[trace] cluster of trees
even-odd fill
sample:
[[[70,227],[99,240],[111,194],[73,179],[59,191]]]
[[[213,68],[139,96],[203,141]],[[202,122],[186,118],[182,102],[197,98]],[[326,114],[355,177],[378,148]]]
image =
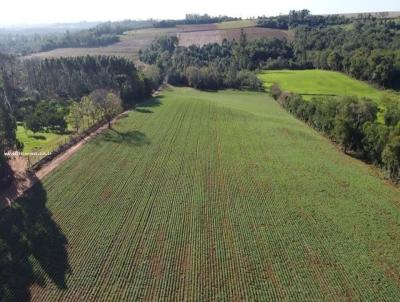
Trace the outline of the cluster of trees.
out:
[[[140,53],[140,59],[145,63],[157,66],[162,74],[166,77],[169,83],[176,85],[187,85],[201,89],[240,88],[246,88],[258,90],[262,89],[262,84],[253,73],[248,71],[264,68],[290,67],[295,65],[294,59],[294,55],[290,46],[286,40],[272,39],[261,39],[249,42],[243,30],[238,41],[230,41],[224,40],[222,44],[217,43],[200,46],[179,47],[177,37],[160,37],[153,42],[150,47]]]
[[[101,121],[111,121],[113,117],[124,109],[132,108],[139,101],[151,95],[151,92],[162,82],[157,68],[151,67],[146,68],[144,73],[138,71],[132,62],[123,58],[111,57],[85,57],[50,59],[42,60],[35,59],[29,60],[18,60],[14,57],[4,55],[0,55],[0,185],[5,186],[10,180],[10,172],[4,155],[5,151],[22,149],[22,144],[16,140],[16,120],[24,122],[25,127],[35,132],[42,131],[63,132],[67,131],[69,121],[77,131],[89,128],[94,123]]]
[[[185,25],[202,24],[219,23],[227,21],[234,21],[239,20],[242,18],[238,18],[226,16],[218,16],[214,17],[207,14],[202,15],[196,14],[186,14],[186,15],[185,19],[181,20],[163,20],[154,23],[154,27],[157,28],[165,28],[174,27],[178,25]]]
[[[67,128],[67,123],[65,118],[67,111],[67,107],[63,106],[58,102],[54,101],[42,100],[35,105],[32,109],[32,111],[26,112],[24,121],[25,123],[25,127],[33,132],[45,131],[49,131],[61,133],[65,132]]]
[[[136,102],[150,95],[152,90],[151,86],[131,61],[123,58],[110,56],[86,56],[82,57],[61,58],[40,60],[36,59],[22,61],[22,67],[25,75],[21,80],[28,91],[37,93],[41,99],[79,99],[84,96],[97,89],[105,89],[117,91],[123,102],[123,106],[126,108],[132,107]]]
[[[329,15],[325,16],[319,15],[312,15],[309,10],[304,9],[298,11],[294,10],[290,11],[288,15],[282,15],[274,17],[267,17],[263,16],[257,18],[257,26],[262,27],[270,28],[285,29],[285,30],[295,28],[299,26],[320,27],[325,27],[331,25],[339,25],[351,23],[351,19],[345,17],[340,15]]]
[[[328,27],[324,28],[302,27],[296,29],[295,39],[293,43],[293,49],[296,55],[296,59],[299,65],[305,68],[316,68],[334,70],[344,72],[358,79],[372,82],[380,86],[391,88],[400,88],[400,24],[392,20],[378,19],[370,17],[368,18],[360,19],[347,26]]]
[[[72,31],[68,30],[62,33],[58,32],[48,33],[28,33],[0,32],[0,53],[20,55],[25,55],[37,52],[53,50],[57,48],[78,47],[96,47],[109,45],[120,41],[119,36],[125,31],[153,26],[153,21],[140,21],[127,20],[118,22],[109,22],[101,23],[92,28]]]
[[[327,16],[313,16],[306,10],[292,11],[288,15],[268,18],[259,17],[258,26],[286,29],[291,28],[295,31],[294,41],[289,44],[293,57],[286,58],[282,57],[278,64],[271,64],[266,68],[291,68],[308,69],[315,68],[339,71],[361,80],[368,81],[382,87],[392,88],[396,89],[400,88],[400,24],[396,20],[388,19],[385,14],[375,16],[371,15],[360,15],[356,18],[347,18],[339,15]]]
[[[70,124],[78,134],[81,130],[85,130],[99,123],[100,122],[107,121],[110,129],[111,127],[111,122],[113,118],[123,111],[122,102],[118,95],[115,92],[104,89],[98,89],[83,97],[79,102],[73,102],[70,107],[67,119]]]
[[[23,121],[26,128],[34,132],[45,131],[64,133],[67,129],[67,120],[71,123],[76,131],[87,128],[97,122],[105,120],[110,121],[119,107],[132,108],[138,101],[150,96],[152,91],[160,85],[159,73],[153,72],[150,67],[146,69],[147,76],[137,71],[133,63],[126,59],[114,57],[87,57],[63,58],[46,60],[23,60],[21,70],[25,71],[21,81],[23,85],[29,93],[20,98],[15,109],[15,114],[19,121]],[[117,109],[109,113],[110,104],[114,104]]]
[[[340,144],[346,152],[350,151],[387,171],[391,179],[396,182],[400,182],[400,105],[398,101],[388,99],[383,101],[385,109],[383,113],[384,124],[377,119],[379,109],[376,103],[368,99],[363,98],[359,99],[355,97],[334,97],[314,98],[309,101],[304,100],[301,95],[286,93],[282,92],[278,86],[274,85],[271,89],[272,96],[288,111],[314,128],[322,132],[334,141]]]

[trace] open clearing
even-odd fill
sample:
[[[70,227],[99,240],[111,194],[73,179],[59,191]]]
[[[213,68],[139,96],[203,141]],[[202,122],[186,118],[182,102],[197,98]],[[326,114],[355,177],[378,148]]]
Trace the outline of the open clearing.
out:
[[[200,92],[187,88],[172,88],[119,121],[114,127],[85,145],[77,154],[32,189],[31,196],[19,203],[35,212],[23,226],[41,224],[43,237],[33,249],[43,252],[31,256],[35,276],[30,290],[33,301],[79,300],[84,301],[161,301],[235,301],[239,300],[268,301],[281,300],[304,301],[341,301],[348,300],[397,301],[400,295],[400,191],[378,178],[373,169],[358,161],[344,155],[319,134],[288,114],[275,102],[264,93],[230,91],[218,92]]]
[[[395,96],[394,92],[378,89],[364,82],[352,78],[342,73],[322,70],[276,70],[272,71],[265,71],[259,76],[264,82],[266,87],[268,88],[274,83],[278,83],[281,88],[286,91],[298,93],[304,96],[306,99],[314,96],[323,95],[335,95],[342,96],[346,95],[350,96],[367,97],[372,99],[378,101],[385,96]]]
[[[130,59],[140,64],[138,57],[139,50],[148,47],[155,38],[166,35],[178,35],[180,46],[188,46],[192,44],[201,45],[209,43],[222,43],[223,39],[231,40],[239,38],[241,29],[243,27],[248,36],[249,40],[265,37],[291,40],[293,37],[293,32],[285,30],[251,27],[248,19],[243,21],[237,21],[218,24],[186,25],[179,26],[172,28],[153,28],[141,29],[127,32],[121,35],[121,41],[117,43],[104,47],[82,48],[61,48],[45,52],[38,53],[27,56],[27,58],[46,58],[69,57],[89,55],[113,55],[120,56]]]
[[[235,28],[254,27],[256,24],[256,20],[246,19],[242,20],[234,21],[230,21],[222,22],[217,24],[218,29],[230,29]]]
[[[17,138],[19,141],[23,142],[24,146],[23,152],[48,152],[52,151],[62,144],[65,143],[68,138],[68,135],[58,134],[51,132],[41,132],[33,133],[29,130],[25,130],[24,127],[19,125],[16,132]]]

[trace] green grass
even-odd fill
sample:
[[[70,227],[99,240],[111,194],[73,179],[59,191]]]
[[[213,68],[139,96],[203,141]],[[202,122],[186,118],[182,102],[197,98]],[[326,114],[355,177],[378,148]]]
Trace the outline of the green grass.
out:
[[[303,301],[397,301],[400,296],[400,191],[378,178],[375,171],[361,162],[344,155],[323,137],[287,113],[265,93],[229,91],[217,92],[200,92],[186,88],[175,88],[164,92],[159,103],[155,101],[121,119],[114,128],[89,143],[70,160],[34,188],[31,198],[20,202],[37,214],[22,226],[44,224],[40,232],[45,237],[33,245],[34,251],[42,249],[47,252],[31,254],[29,258],[35,273],[31,288],[32,299],[39,301],[59,301],[63,300],[104,301],[142,300],[147,301],[273,301],[280,300]]]
[[[383,96],[397,96],[394,92],[391,91],[378,89],[364,82],[352,78],[342,73],[322,70],[281,70],[277,71],[265,71],[259,75],[264,82],[266,87],[270,87],[274,83],[278,83],[283,90],[301,94],[307,99],[308,99],[316,95],[348,95],[362,97],[368,97],[378,102]]]
[[[68,136],[66,135],[58,134],[50,132],[42,132],[34,133],[28,130],[25,130],[24,127],[19,125],[17,128],[17,132],[16,134],[19,141],[23,142],[24,146],[23,151],[28,153],[31,152],[49,152],[55,149],[61,144],[65,143]]]
[[[218,23],[216,24],[218,29],[233,29],[238,28],[251,27],[255,26],[255,21],[250,19],[247,19],[243,20],[233,21],[229,21]]]

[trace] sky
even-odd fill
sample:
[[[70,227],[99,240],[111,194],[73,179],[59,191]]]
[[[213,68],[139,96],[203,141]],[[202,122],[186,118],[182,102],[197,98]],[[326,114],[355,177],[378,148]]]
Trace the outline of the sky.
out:
[[[287,13],[290,10],[307,8],[314,14],[365,12],[388,11],[400,11],[400,0],[299,0],[295,1],[283,0],[249,0],[243,1],[231,0],[112,0],[1,0],[0,25],[42,24],[51,23],[60,23],[86,21],[112,21],[126,19],[183,19],[186,13],[206,13],[210,15],[226,15],[245,18],[263,15],[269,16]]]

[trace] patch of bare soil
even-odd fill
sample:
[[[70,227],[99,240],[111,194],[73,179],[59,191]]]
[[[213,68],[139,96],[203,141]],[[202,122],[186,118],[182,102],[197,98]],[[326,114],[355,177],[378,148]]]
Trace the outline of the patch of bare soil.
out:
[[[0,209],[11,205],[12,201],[21,196],[23,193],[37,182],[37,178],[35,174],[27,171],[28,164],[27,159],[21,156],[16,156],[11,158],[8,162],[11,168],[14,173],[14,179],[10,187],[6,190],[0,192]]]

